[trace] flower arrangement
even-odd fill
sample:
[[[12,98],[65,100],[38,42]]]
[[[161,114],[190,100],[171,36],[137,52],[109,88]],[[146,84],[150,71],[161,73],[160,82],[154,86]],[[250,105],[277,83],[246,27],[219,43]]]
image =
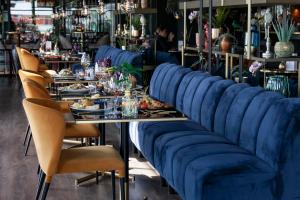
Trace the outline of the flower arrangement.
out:
[[[98,61],[97,63],[99,67],[107,68],[112,66],[112,62],[111,57],[106,57],[108,58],[104,58]]]
[[[191,24],[197,17],[198,17],[199,13],[198,11],[192,11],[189,15],[188,17],[190,21]]]
[[[253,76],[255,76],[257,71],[264,65],[260,62],[256,61],[254,61],[249,68],[249,72],[251,72]]]
[[[133,65],[126,62],[119,66],[115,66],[108,68],[108,72],[113,74],[113,78],[115,79],[117,84],[121,85],[122,84],[125,89],[130,89],[131,87],[135,87],[136,83],[136,77],[141,75],[141,69],[139,68],[134,67]]]

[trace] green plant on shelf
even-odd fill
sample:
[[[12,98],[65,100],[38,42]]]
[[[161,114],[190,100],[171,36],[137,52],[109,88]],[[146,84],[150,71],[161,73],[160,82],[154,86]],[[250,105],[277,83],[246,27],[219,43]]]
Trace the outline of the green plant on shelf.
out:
[[[226,20],[230,12],[230,9],[228,8],[222,7],[218,7],[216,10],[216,14],[213,18],[213,23],[216,29],[217,28],[221,28],[224,24],[224,23]]]
[[[279,42],[289,42],[292,36],[295,31],[295,27],[294,22],[293,20],[288,18],[287,16],[280,21],[276,20],[275,22],[272,22],[274,29],[278,38]]]
[[[136,15],[132,17],[131,23],[132,25],[135,29],[136,30],[140,30],[141,29],[141,25],[140,18],[138,15]]]

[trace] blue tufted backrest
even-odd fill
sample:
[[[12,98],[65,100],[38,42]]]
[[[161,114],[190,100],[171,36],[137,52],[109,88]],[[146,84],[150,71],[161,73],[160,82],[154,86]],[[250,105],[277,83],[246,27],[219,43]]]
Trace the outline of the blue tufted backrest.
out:
[[[274,102],[270,108],[269,108],[264,117],[259,128],[256,145],[256,155],[268,163],[275,168],[278,169],[282,168],[283,163],[287,162],[288,158],[293,158],[295,153],[299,155],[299,152],[291,152],[290,150],[296,148],[293,145],[296,140],[296,137],[299,137],[300,129],[300,119],[299,115],[300,109],[300,99],[291,99],[283,98],[285,99],[280,99]],[[294,166],[299,165],[299,160],[294,160]],[[295,175],[297,170],[295,168]],[[299,181],[299,175],[298,178]]]
[[[106,57],[107,56],[105,56],[110,49],[112,47],[105,45],[101,46],[100,46],[97,51],[95,57],[95,63],[99,61],[100,60],[101,60]]]
[[[179,86],[177,94],[176,105],[177,109],[182,112],[186,115],[192,120],[197,122],[207,129],[212,131],[214,123],[214,118],[217,106],[222,95],[226,88],[235,83],[230,80],[223,80],[221,77],[211,76],[207,73],[204,73],[199,71],[195,71],[187,74],[182,80]]]
[[[178,88],[181,81],[185,74],[191,72],[191,69],[182,67],[182,66],[166,63],[159,65],[154,72],[151,79],[150,84],[149,90],[150,96],[172,105],[176,105],[176,97]]]
[[[249,105],[245,114],[244,115],[243,120],[241,124],[241,128],[239,140],[239,145],[242,147],[255,154],[256,150],[257,138],[259,130],[259,129],[262,124],[263,119],[270,107],[274,102],[284,97],[278,93],[266,91],[260,93],[254,97]]]
[[[176,107],[179,111],[184,113],[185,115],[190,116],[190,108],[186,108],[192,103],[187,103],[188,100],[192,100],[192,96],[193,96],[199,84],[205,77],[209,76],[209,74],[198,71],[194,71],[185,75],[180,84],[178,88],[176,100]]]
[[[99,47],[95,57],[95,62],[96,62],[105,58],[110,57],[112,61],[112,65],[115,66],[119,66],[126,62],[133,65],[133,66],[141,68],[143,65],[143,59],[141,55],[141,54],[133,52],[128,51],[124,51],[120,49],[105,45]]]
[[[118,66],[119,66],[126,62],[132,64],[133,66],[141,68],[143,65],[143,59],[141,55],[142,54],[126,51],[121,51],[118,55],[114,57],[113,61],[113,65]]]

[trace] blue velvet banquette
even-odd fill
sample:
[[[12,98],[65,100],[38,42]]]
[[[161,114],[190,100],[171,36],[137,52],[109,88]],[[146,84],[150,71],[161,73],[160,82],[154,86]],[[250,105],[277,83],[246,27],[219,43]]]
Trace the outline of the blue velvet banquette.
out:
[[[115,66],[119,66],[126,62],[133,65],[134,67],[141,68],[143,67],[143,59],[141,55],[141,54],[128,51],[124,51],[120,49],[109,46],[103,45],[104,46],[100,46],[97,51],[95,56],[94,63],[98,62],[100,60],[104,60],[102,59],[110,57],[112,61],[112,65]],[[72,70],[74,74],[75,70],[82,66],[78,65],[74,65]]]
[[[285,98],[278,93],[266,91],[260,87],[251,87],[247,84],[237,84],[230,80],[225,80],[220,77],[214,76],[199,71],[195,71],[173,64],[165,63],[157,67],[152,77],[150,85],[150,96],[173,105],[188,117],[188,121],[130,123],[130,136],[133,143],[144,156],[177,192],[183,200],[291,200],[300,198],[300,139],[299,135],[300,121],[300,99]]]

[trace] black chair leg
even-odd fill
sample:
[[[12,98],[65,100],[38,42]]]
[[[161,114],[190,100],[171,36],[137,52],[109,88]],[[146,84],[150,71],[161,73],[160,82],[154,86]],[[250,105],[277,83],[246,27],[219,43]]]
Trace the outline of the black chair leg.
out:
[[[45,174],[41,169],[39,175],[38,189],[37,187],[36,198],[34,199],[38,200],[39,199],[43,184],[44,184],[45,178]]]
[[[40,165],[38,165],[37,175],[38,174],[40,174],[41,170]]]
[[[115,171],[111,171],[111,175],[112,185],[112,199],[115,200],[116,198],[115,182]]]
[[[30,134],[29,138],[25,152],[25,156],[27,156],[28,151],[32,138],[32,134]]]
[[[100,183],[99,182],[99,171],[96,171],[96,184]]]
[[[30,125],[28,124],[25,137],[23,144],[25,146],[29,132],[30,132]]]
[[[121,200],[125,200],[125,180],[126,179],[122,178],[120,180],[120,198]]]
[[[45,200],[47,196],[48,191],[50,186],[50,183],[46,182],[45,182],[42,196],[42,200]]]

